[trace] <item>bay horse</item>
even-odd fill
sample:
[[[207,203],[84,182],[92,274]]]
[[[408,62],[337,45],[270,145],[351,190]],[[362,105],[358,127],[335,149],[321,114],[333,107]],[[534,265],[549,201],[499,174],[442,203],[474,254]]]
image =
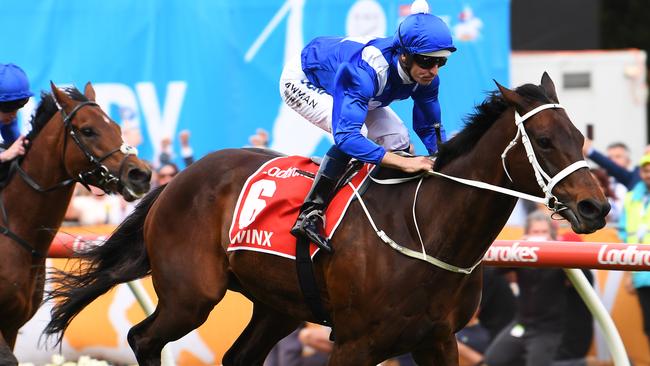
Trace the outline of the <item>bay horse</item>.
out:
[[[62,222],[73,193],[75,183],[97,186],[107,192],[119,192],[127,200],[134,200],[148,191],[151,172],[145,163],[136,157],[134,149],[123,142],[120,127],[103,112],[95,102],[95,93],[91,84],[87,83],[83,94],[73,87],[63,91],[51,83],[52,94],[41,93],[42,99],[31,121],[32,129],[26,137],[30,144],[24,157],[11,163],[9,182],[0,191],[0,265],[0,365],[17,365],[18,361],[12,352],[19,329],[34,315],[42,301],[45,281],[45,262],[50,244]]]
[[[106,242],[85,254],[85,265],[78,271],[59,274],[51,296],[57,301],[45,334],[61,336],[72,319],[91,302],[117,284],[150,274],[159,299],[155,312],[130,330],[127,339],[140,365],[159,365],[161,348],[201,325],[229,288],[241,292],[254,303],[251,321],[223,358],[223,365],[260,366],[272,347],[304,321],[316,321],[303,299],[292,260],[251,251],[226,252],[233,213],[243,182],[265,162],[279,155],[262,149],[230,149],[212,153],[179,174],[172,182],[149,193]],[[358,200],[353,202],[332,239],[334,254],[316,256],[313,264],[324,307],[331,315],[336,338],[328,365],[371,366],[396,355],[411,352],[418,365],[458,365],[455,333],[468,322],[480,300],[482,270],[455,273],[400,254],[382,242],[370,226]],[[545,73],[539,86],[527,84],[513,91],[502,86],[479,106],[462,131],[441,147],[434,169],[447,174],[477,180],[539,196],[541,190],[522,143],[508,143],[521,133],[514,119],[533,110],[525,125],[526,135],[542,170],[565,178],[548,185],[553,191],[549,206],[565,208],[558,212],[570,222],[574,231],[587,234],[604,226],[609,205],[598,185],[584,165],[582,151],[583,137],[558,103],[552,79]],[[442,261],[466,269],[477,264],[505,224],[517,200],[513,197],[461,184],[438,176],[396,185],[370,185],[362,198],[375,223],[400,244],[415,251],[420,249],[418,229],[427,252]],[[421,184],[416,205],[419,230],[413,220],[414,192]],[[501,152],[509,145],[504,163],[512,182],[502,166]],[[580,163],[571,173],[565,169]]]

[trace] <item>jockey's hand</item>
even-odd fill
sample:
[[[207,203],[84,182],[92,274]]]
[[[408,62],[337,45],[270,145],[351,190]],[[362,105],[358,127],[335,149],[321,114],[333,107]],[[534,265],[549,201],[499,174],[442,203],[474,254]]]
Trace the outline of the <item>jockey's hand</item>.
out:
[[[21,156],[25,154],[26,150],[25,145],[29,142],[25,138],[25,136],[20,136],[8,149],[0,153],[0,162],[5,162],[13,159],[17,157],[17,156]]]
[[[429,158],[424,156],[410,157],[406,157],[400,156],[391,152],[387,152],[381,162],[381,166],[383,166],[398,169],[408,173],[414,173],[422,171],[432,171],[433,169],[434,161]]]

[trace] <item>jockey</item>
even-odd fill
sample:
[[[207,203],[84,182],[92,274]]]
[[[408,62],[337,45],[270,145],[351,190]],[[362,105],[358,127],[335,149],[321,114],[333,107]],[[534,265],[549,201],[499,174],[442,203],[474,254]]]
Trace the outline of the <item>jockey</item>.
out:
[[[3,144],[9,148],[0,152],[0,162],[5,162],[11,160],[20,155],[24,155],[25,151],[24,144],[25,144],[24,137],[20,135],[16,116],[18,110],[22,108],[33,94],[30,90],[28,78],[23,70],[19,67],[13,64],[0,64],[0,133],[4,141]]]
[[[448,27],[441,19],[428,13],[428,4],[426,11],[409,15],[399,26],[393,37],[368,39],[329,37],[320,37],[313,40],[302,50],[300,57],[286,64],[280,80],[280,92],[284,102],[313,124],[333,134],[335,143],[324,157],[311,189],[303,204],[297,221],[291,231],[292,235],[305,237],[327,252],[332,250],[324,233],[324,211],[332,198],[337,184],[351,158],[365,162],[398,169],[407,172],[427,171],[433,169],[433,161],[427,157],[404,157],[390,151],[408,151],[410,144],[408,129],[397,115],[388,105],[395,100],[413,98],[413,127],[431,155],[437,151],[437,139],[435,129],[440,127],[441,115],[438,99],[439,68],[445,65],[448,56],[456,50]],[[444,130],[439,134],[444,141]]]

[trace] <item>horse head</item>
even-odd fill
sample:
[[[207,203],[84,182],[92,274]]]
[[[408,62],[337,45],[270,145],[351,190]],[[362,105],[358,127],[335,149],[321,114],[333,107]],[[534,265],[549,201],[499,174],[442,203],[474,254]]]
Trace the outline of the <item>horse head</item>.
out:
[[[497,83],[498,88],[506,102],[514,109],[517,134],[510,147],[517,145],[517,152],[508,153],[509,147],[503,153],[504,164],[516,189],[539,196],[541,191],[546,200],[547,206],[569,221],[574,231],[578,233],[591,233],[605,226],[605,217],[610,210],[610,206],[598,183],[589,171],[582,152],[584,137],[571,121],[567,114],[559,103],[554,84],[546,71],[542,77],[540,86],[529,85],[511,90]],[[536,97],[531,96],[530,91],[537,93]],[[540,100],[539,95],[543,96],[546,101]]]
[[[88,101],[77,101],[51,83],[52,95],[59,106],[65,128],[66,135],[63,141],[63,157],[65,169],[69,176],[75,178],[84,185],[92,185],[102,189],[108,193],[120,193],[127,201],[131,201],[144,195],[150,188],[151,169],[141,160],[137,156],[137,150],[124,142],[119,125],[108,116],[95,102],[95,92],[90,82],[85,85],[84,94]]]

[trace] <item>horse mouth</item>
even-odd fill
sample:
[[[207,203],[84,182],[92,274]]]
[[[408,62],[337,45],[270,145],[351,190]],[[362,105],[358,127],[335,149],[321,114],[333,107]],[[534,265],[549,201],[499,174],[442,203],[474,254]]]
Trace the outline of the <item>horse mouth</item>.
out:
[[[559,212],[561,216],[567,220],[570,224],[573,231],[578,234],[590,234],[602,228],[606,225],[605,214],[601,217],[592,217],[588,218],[576,213],[572,208],[568,208]]]
[[[127,184],[120,182],[118,186],[116,191],[122,195],[122,196],[127,202],[131,202],[141,198],[147,193],[149,189],[149,185],[147,183],[146,187],[138,187]]]
[[[118,193],[123,197],[126,202],[132,202],[143,197],[149,190],[149,183],[143,184],[131,184],[120,181],[114,188],[113,192]]]

